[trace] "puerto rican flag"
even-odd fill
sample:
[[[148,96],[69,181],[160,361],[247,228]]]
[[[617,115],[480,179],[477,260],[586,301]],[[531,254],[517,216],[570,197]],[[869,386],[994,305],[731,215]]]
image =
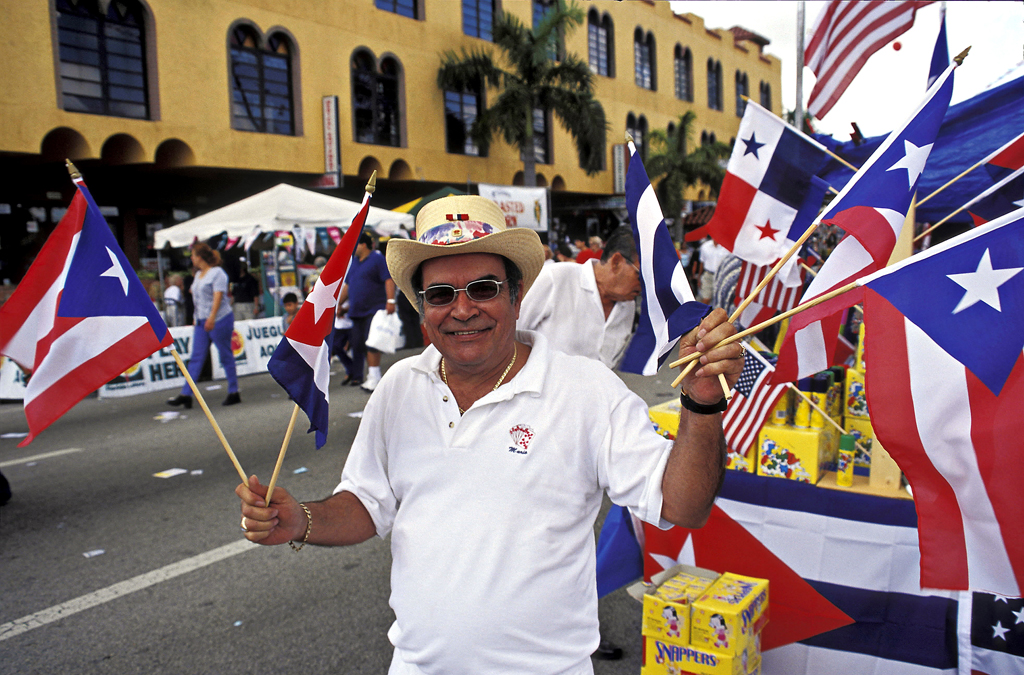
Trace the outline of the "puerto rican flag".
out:
[[[692,289],[664,221],[663,213],[641,159],[637,155],[634,143],[629,141],[630,160],[626,178],[626,203],[638,252],[638,261],[643,299],[638,327],[619,365],[619,370],[646,375],[654,375],[680,337],[697,326],[709,310],[707,306],[695,300]]]
[[[69,207],[11,298],[0,309],[0,351],[32,374],[25,392],[24,406],[30,432],[20,446],[24,446],[86,396],[163,347],[173,343],[166,324],[115,239],[84,183],[76,178],[77,191]]]
[[[755,265],[773,265],[786,254],[813,221],[819,210],[828,185],[814,174],[829,160],[824,147],[791,127],[769,111],[751,101],[747,103],[713,217],[707,225],[687,235],[687,240],[694,241],[707,234],[738,257]],[[787,286],[798,286],[802,282],[795,256],[778,273],[778,278]]]
[[[1006,175],[994,185],[960,208],[967,210],[971,217],[975,226],[981,225],[1018,209],[1024,206],[1024,168],[1019,168]]]
[[[803,303],[882,268],[887,264],[903,227],[913,196],[949,104],[953,88],[955,61],[933,85],[922,104],[902,127],[891,133],[831,204],[821,221],[842,228],[847,234],[831,253],[802,297]],[[831,367],[836,347],[841,310],[861,302],[863,293],[856,289],[793,316],[780,355],[773,382],[794,381]]]
[[[866,349],[872,356],[865,383],[875,436],[902,469],[913,489],[919,516],[922,585],[932,588],[984,591],[1017,598],[1024,587],[1024,515],[1019,494],[1024,482],[1024,357],[1024,209],[968,232],[864,279]]]
[[[1024,132],[994,151],[983,160],[986,170],[993,179],[997,181],[1014,172],[1024,167]]]
[[[351,259],[367,216],[371,192],[365,192],[361,207],[322,271],[316,282],[268,363],[268,370],[274,378],[288,393],[290,397],[305,413],[311,422],[308,432],[316,431],[316,447],[320,448],[326,443],[329,420],[329,402],[330,350],[327,341],[333,327],[337,301]]]

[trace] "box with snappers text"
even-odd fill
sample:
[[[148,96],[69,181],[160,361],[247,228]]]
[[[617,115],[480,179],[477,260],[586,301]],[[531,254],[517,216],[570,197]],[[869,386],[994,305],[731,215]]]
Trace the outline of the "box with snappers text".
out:
[[[757,651],[757,636],[768,621],[768,581],[729,573],[725,573],[699,598],[692,603],[691,620],[691,645],[723,654],[737,656],[752,651]]]

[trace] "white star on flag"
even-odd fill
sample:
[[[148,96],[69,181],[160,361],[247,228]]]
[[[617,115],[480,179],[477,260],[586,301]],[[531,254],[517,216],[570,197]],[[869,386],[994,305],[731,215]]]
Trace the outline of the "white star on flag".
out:
[[[1004,628],[1001,624],[1001,622],[997,621],[996,625],[992,627],[993,629],[993,639],[997,638],[1001,639],[1006,640],[1005,634],[1009,632],[1009,628]]]
[[[1001,311],[998,289],[1001,285],[1020,272],[1023,268],[1010,268],[994,270],[991,262],[989,249],[986,248],[975,272],[971,273],[951,274],[946,276],[965,289],[966,293],[953,311],[954,315],[980,301],[984,302],[996,310]]]
[[[1012,612],[1016,618],[1014,625],[1024,623],[1024,606],[1018,611]]]
[[[333,310],[337,303],[336,292],[342,281],[340,278],[328,285],[324,284],[321,277],[317,278],[314,288],[307,297],[305,301],[313,303],[315,310],[315,316],[314,323],[318,323],[322,315],[329,310]]]
[[[104,277],[111,277],[119,280],[125,295],[127,298],[129,284],[127,276],[115,254],[108,246],[106,249],[113,265],[99,276]]]
[[[908,189],[913,187],[918,178],[922,172],[933,144],[928,144],[922,147],[918,147],[908,140],[904,140],[905,156],[898,161],[886,170],[891,171],[898,169],[906,169],[908,173]]]

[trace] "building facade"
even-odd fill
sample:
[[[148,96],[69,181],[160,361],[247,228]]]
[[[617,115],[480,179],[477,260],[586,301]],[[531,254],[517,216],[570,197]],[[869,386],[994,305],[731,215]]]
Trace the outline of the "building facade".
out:
[[[370,171],[378,170],[377,206],[392,207],[446,185],[472,190],[473,183],[514,184],[522,182],[522,162],[515,150],[496,137],[485,149],[476,147],[465,130],[495,91],[441,91],[436,80],[443,50],[497,50],[491,41],[494,20],[504,10],[530,27],[551,0],[234,0],[50,0],[35,2],[0,1],[9,31],[0,51],[0,277],[18,281],[73,194],[63,159],[75,161],[133,263],[147,256],[153,230],[201,214],[282,182],[312,189],[325,173],[324,97],[336,97],[339,187],[323,188],[331,195],[358,199]],[[551,187],[553,209],[571,219],[575,206],[615,195],[613,154],[628,128],[641,144],[651,130],[668,128],[688,109],[696,112],[696,141],[734,140],[746,94],[781,115],[781,61],[762,52],[767,40],[741,28],[709,29],[698,15],[675,15],[667,2],[582,2],[586,22],[565,38],[565,49],[589,62],[609,127],[606,169],[589,176],[581,169],[571,138],[544,110],[535,113],[538,184]]]

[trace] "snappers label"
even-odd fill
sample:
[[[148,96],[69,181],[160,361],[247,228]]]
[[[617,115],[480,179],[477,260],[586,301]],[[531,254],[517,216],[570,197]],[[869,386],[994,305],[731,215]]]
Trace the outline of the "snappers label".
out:
[[[716,655],[712,653],[694,649],[690,647],[664,643],[660,641],[655,641],[659,662],[664,661],[669,661],[675,663],[683,662],[714,667],[718,665],[718,659]]]

